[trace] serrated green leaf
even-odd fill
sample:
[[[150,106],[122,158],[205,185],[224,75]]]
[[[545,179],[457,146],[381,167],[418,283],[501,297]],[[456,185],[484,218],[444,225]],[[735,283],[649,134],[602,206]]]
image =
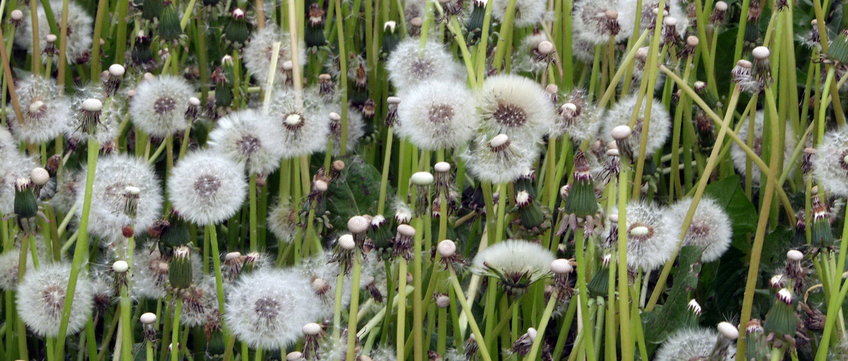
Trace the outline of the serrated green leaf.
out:
[[[339,178],[331,182],[328,189],[327,208],[332,226],[337,230],[346,230],[348,220],[351,216],[368,214],[372,215],[376,214],[379,197],[379,190],[381,179],[379,171],[373,166],[364,162],[358,155],[345,160],[346,166]],[[391,189],[387,189],[387,194],[395,193]]]

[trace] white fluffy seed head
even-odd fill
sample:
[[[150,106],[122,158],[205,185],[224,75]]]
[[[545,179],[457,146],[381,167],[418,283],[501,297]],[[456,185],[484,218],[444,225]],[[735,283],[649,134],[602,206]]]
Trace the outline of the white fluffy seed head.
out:
[[[573,268],[570,263],[567,259],[555,259],[551,264],[551,271],[556,274],[568,274],[572,272]]]
[[[366,218],[362,216],[354,216],[349,219],[347,223],[348,231],[354,234],[360,234],[366,232],[370,226],[370,222]]]
[[[94,98],[90,98],[83,101],[82,106],[83,109],[90,112],[97,112],[102,110],[102,102],[99,100]]]
[[[321,327],[319,324],[315,323],[308,323],[303,326],[302,330],[304,335],[309,336],[314,336],[318,335],[321,331]]]
[[[450,163],[444,162],[439,162],[434,165],[434,169],[436,172],[443,173],[450,171],[451,167]]]
[[[125,73],[125,68],[123,65],[119,64],[112,64],[108,69],[109,74],[113,76],[123,76]]]
[[[115,261],[112,265],[112,270],[117,273],[124,273],[128,271],[129,267],[128,263],[126,261],[122,260],[117,260],[119,261]]]
[[[149,312],[147,312],[142,314],[139,318],[140,322],[143,324],[148,325],[152,324],[156,322],[157,318],[156,314]]]
[[[412,237],[415,235],[416,231],[413,227],[405,224],[400,224],[402,225],[398,225],[397,230],[398,233],[406,237]]]
[[[720,322],[717,326],[718,332],[724,337],[728,339],[734,340],[738,338],[739,334],[737,327],[732,324],[728,322]]]
[[[797,262],[801,261],[803,259],[804,255],[803,253],[797,250],[789,250],[786,255],[788,260],[792,261]]]
[[[622,140],[628,137],[632,134],[632,130],[629,126],[625,125],[620,125],[613,128],[611,134],[614,139],[618,140]]]
[[[439,253],[442,257],[451,257],[455,255],[457,248],[455,243],[451,240],[445,239],[438,243],[437,249]]]
[[[551,273],[551,264],[555,259],[551,252],[537,243],[521,240],[510,239],[491,246],[477,253],[472,262],[472,272],[481,275],[498,278],[509,292],[511,288],[519,290]],[[518,279],[523,280],[519,283],[515,283]]]
[[[767,59],[770,55],[770,51],[767,47],[763,46],[757,46],[759,47],[755,47],[752,51],[752,56],[753,54],[754,58],[759,60],[763,60]]]
[[[356,245],[353,236],[349,234],[344,234],[338,238],[338,243],[341,248],[347,250],[352,250],[354,249]]]
[[[421,186],[425,186],[433,184],[434,178],[432,174],[428,172],[415,172],[410,178],[410,182],[415,185]]]
[[[49,181],[50,177],[49,172],[45,169],[41,167],[37,167],[32,169],[30,173],[30,177],[33,183],[34,184],[40,186],[45,185]]]
[[[168,192],[175,210],[184,218],[193,223],[200,225],[215,224],[228,218],[240,208],[247,194],[247,183],[244,176],[242,165],[209,150],[191,153],[177,163],[168,179]]]

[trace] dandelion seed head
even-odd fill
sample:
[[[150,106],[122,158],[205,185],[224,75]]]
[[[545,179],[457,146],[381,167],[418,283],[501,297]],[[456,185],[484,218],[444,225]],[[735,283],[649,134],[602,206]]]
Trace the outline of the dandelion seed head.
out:
[[[722,207],[712,198],[704,197],[699,202],[684,240],[684,245],[689,245],[701,248],[701,262],[711,262],[718,259],[730,246],[732,238],[732,229],[730,219]],[[677,202],[666,210],[667,221],[672,227],[682,225],[692,201],[690,197]]]
[[[130,112],[135,125],[140,129],[152,136],[163,138],[184,130],[189,126],[189,121],[184,117],[189,105],[189,100],[193,95],[193,88],[183,79],[175,76],[163,75],[142,81],[136,88],[130,104]]]
[[[546,15],[546,9],[547,3],[543,1],[531,0],[515,0],[515,10],[513,22],[514,26],[521,28],[536,25],[545,19]],[[497,19],[503,21],[509,4],[509,0],[492,0],[491,6],[493,6],[492,11],[492,15]]]
[[[66,60],[68,64],[86,63],[93,42],[92,31],[93,19],[84,8],[74,1],[68,1],[67,27]],[[28,14],[23,17],[24,26],[18,27],[14,38],[17,44],[27,49],[30,54],[43,54],[48,46],[49,38],[52,34],[55,43],[55,36],[51,32],[48,20],[44,8],[39,5],[37,10],[39,41],[40,49],[35,53],[32,48],[32,35],[34,31],[32,17]],[[51,0],[50,4],[55,24],[61,24],[63,15],[63,2],[59,0]],[[59,57],[51,57],[55,63]]]
[[[620,0],[619,5],[620,16],[619,16],[622,32],[626,32],[630,34],[639,33],[648,28],[649,24],[653,26],[658,12],[659,0],[642,0],[642,9],[636,9],[637,0]],[[689,25],[689,20],[683,4],[680,0],[666,0],[665,5],[668,10],[664,17],[674,17],[677,21],[674,25],[679,38],[684,36]],[[635,29],[636,14],[642,14],[640,25],[640,29]]]
[[[815,157],[813,157],[814,173],[817,183],[836,196],[844,197],[848,197],[848,127],[842,127],[826,133],[823,140],[816,149]]]
[[[617,11],[624,8],[619,0],[608,0],[592,1],[576,1],[573,10],[573,28],[576,36],[574,37],[592,45],[603,45],[609,42],[611,37],[617,41],[625,39],[631,36],[632,32],[632,28],[626,28],[620,25],[628,21],[624,17],[631,16],[630,22],[632,23],[634,14],[631,12],[621,12]]]
[[[419,39],[409,38],[399,43],[386,62],[386,68],[389,73],[389,78],[396,88],[402,90],[408,89],[415,85],[426,80],[441,81],[449,81],[462,80],[465,76],[460,66],[446,50],[443,45],[433,41],[426,42],[422,47]]]
[[[256,79],[261,86],[267,84],[273,53],[273,48],[274,42],[280,42],[277,65],[274,81],[275,84],[283,84],[287,79],[287,72],[283,65],[287,62],[291,63],[292,59],[291,39],[288,32],[281,32],[279,28],[274,24],[270,24],[263,29],[257,30],[251,35],[250,39],[244,48],[243,61],[248,73]],[[301,66],[307,63],[304,44],[302,41],[298,47],[298,61]]]
[[[94,181],[92,187],[91,212],[89,216],[89,232],[107,243],[112,243],[123,239],[122,228],[128,225],[134,226],[136,234],[140,234],[158,220],[163,200],[160,184],[151,165],[142,159],[123,154],[113,154],[100,158],[96,164]],[[127,187],[134,187],[139,190],[137,211],[134,218],[125,213],[125,195]],[[84,192],[76,192],[76,209],[78,219],[82,216],[84,197]],[[85,179],[79,186],[85,187]]]
[[[664,145],[670,132],[671,123],[670,116],[665,106],[657,100],[653,100],[652,104],[649,127],[649,134],[645,148],[645,152],[646,156],[654,153]],[[622,125],[629,125],[635,107],[638,99],[637,94],[633,94],[617,102],[612,108],[607,111],[606,117],[607,121],[603,125],[601,132],[602,139],[606,142],[613,140],[612,132],[615,127]],[[628,140],[635,155],[641,154],[640,141],[644,120],[645,105],[644,100],[639,112],[637,115],[635,125],[632,129],[632,134]]]
[[[0,160],[0,188],[0,215],[5,215],[13,212],[15,193],[15,187],[18,179],[24,178],[28,179],[31,172],[37,165],[33,158],[26,155],[10,149],[11,150],[4,150],[3,160]]]
[[[529,139],[536,139],[548,132],[553,124],[555,116],[554,108],[547,93],[542,86],[531,79],[516,75],[505,74],[488,77],[484,82],[479,97],[479,104],[481,119],[481,129],[496,134],[502,133],[514,138],[525,137]]]
[[[279,165],[283,152],[283,147],[278,138],[282,131],[280,125],[269,116],[265,115],[260,111],[251,109],[244,109],[230,114],[218,120],[216,128],[209,135],[210,150],[223,155],[234,161],[244,164],[247,171],[251,174],[265,175],[273,172]]]
[[[657,352],[655,360],[660,361],[689,361],[693,359],[706,359],[712,352],[718,337],[718,333],[709,329],[693,328],[684,328],[670,335],[662,345]],[[731,346],[731,352],[728,352],[727,361],[735,360],[735,347]]]
[[[297,225],[295,221],[296,211],[291,205],[286,202],[281,201],[272,207],[268,213],[267,226],[279,241],[285,243],[290,243],[295,237],[297,229]]]
[[[20,255],[20,249],[12,249],[0,254],[0,290],[9,291],[15,291],[17,287]],[[33,268],[32,258],[27,256],[26,272],[30,272]]]
[[[473,135],[478,121],[475,98],[471,92],[461,82],[447,81],[426,81],[408,89],[400,96],[404,101],[398,104],[397,111],[399,123],[395,129],[400,136],[408,138],[410,142],[423,149],[431,150],[456,148],[466,143]]]
[[[539,148],[536,142],[528,143],[514,140],[505,134],[500,134],[490,138],[484,135],[480,135],[473,141],[464,155],[467,162],[468,169],[477,179],[490,182],[494,184],[510,182],[521,176],[533,163],[538,156]]]
[[[216,224],[228,218],[241,208],[247,192],[247,186],[241,165],[229,159],[207,150],[190,153],[177,164],[168,180],[168,194],[174,208],[182,217],[191,222],[199,225]]]
[[[61,94],[53,80],[34,75],[30,75],[16,82],[16,86],[23,119],[16,119],[16,112],[8,112],[15,137],[20,141],[35,144],[48,141],[62,134],[71,120],[70,105],[70,100]]]
[[[488,247],[477,254],[472,261],[472,271],[477,274],[498,278],[510,293],[510,289],[523,289],[538,280],[550,274],[551,270],[551,264],[555,259],[552,253],[538,244],[522,240],[508,240]]]
[[[653,270],[663,265],[671,255],[677,244],[677,231],[673,230],[673,226],[666,220],[658,206],[651,203],[634,201],[627,204],[626,214],[627,236],[627,262],[629,267],[646,271]]]
[[[182,291],[181,301],[183,304],[180,322],[183,326],[194,327],[201,326],[214,319],[218,316],[218,303],[214,277],[207,276],[202,278],[186,289]]]
[[[53,337],[58,335],[65,301],[67,284],[71,273],[71,265],[66,263],[44,263],[40,268],[31,270],[25,274],[17,289],[16,305],[18,313],[23,321],[32,331],[40,336]],[[93,306],[93,292],[91,282],[86,275],[81,274],[77,280],[72,307],[67,327],[67,335],[74,334],[82,329],[91,317]]]
[[[330,120],[324,100],[315,88],[309,88],[301,93],[302,105],[297,103],[295,91],[288,89],[281,89],[274,92],[268,114],[282,127],[282,137],[277,137],[277,142],[282,143],[283,158],[293,158],[311,154],[317,152],[326,151],[326,144],[330,129]]]
[[[242,276],[238,284],[232,287],[228,296],[224,318],[234,335],[254,348],[273,350],[285,347],[300,338],[302,334],[302,326],[319,318],[325,306],[313,292],[309,280],[294,271],[274,269],[262,269]]]

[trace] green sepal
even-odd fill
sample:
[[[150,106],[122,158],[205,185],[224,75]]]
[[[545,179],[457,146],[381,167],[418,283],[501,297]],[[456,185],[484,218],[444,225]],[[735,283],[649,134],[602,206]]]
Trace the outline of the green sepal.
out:
[[[186,222],[176,217],[162,233],[160,239],[163,244],[173,248],[185,245],[189,242],[190,235],[188,225]]]
[[[163,5],[163,0],[143,0],[142,7],[142,15],[143,19],[152,20],[161,16]]]
[[[575,181],[574,185],[569,193],[565,203],[565,212],[569,214],[576,214],[579,218],[596,214],[598,210],[598,205],[594,190],[593,182],[589,181]]]
[[[189,248],[184,246],[177,250],[169,265],[169,280],[171,287],[178,289],[184,289],[190,287],[192,280],[192,268],[190,255],[190,251],[185,251]]]
[[[14,207],[14,213],[19,218],[31,218],[36,216],[38,211],[38,206],[35,195],[30,187],[26,187],[25,189],[15,192]]]
[[[230,20],[225,27],[224,32],[224,36],[229,40],[235,43],[243,43],[249,38],[250,32],[247,22],[243,19],[230,19]]]
[[[773,304],[766,316],[764,326],[767,333],[772,333],[794,337],[799,320],[794,308],[794,301],[789,305],[778,299]]]
[[[608,295],[609,279],[609,267],[601,267],[594,275],[590,281],[587,285],[587,288],[592,296],[605,297]]]
[[[161,39],[167,41],[173,41],[178,39],[182,33],[182,27],[181,29],[180,19],[175,6],[171,5],[172,6],[166,6],[162,11],[158,29],[158,34]]]
[[[832,230],[831,225],[827,217],[821,217],[823,218],[814,221],[812,226],[811,233],[811,242],[814,247],[822,248],[830,246],[834,244],[834,239]]]

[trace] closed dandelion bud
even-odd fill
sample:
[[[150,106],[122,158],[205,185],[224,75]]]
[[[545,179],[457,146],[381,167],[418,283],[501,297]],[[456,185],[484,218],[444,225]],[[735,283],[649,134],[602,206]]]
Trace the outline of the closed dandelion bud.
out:
[[[215,104],[222,107],[227,107],[232,103],[233,97],[233,92],[228,73],[221,67],[217,67],[211,75],[211,79],[216,83],[214,96],[215,98]],[[223,58],[230,58],[229,55]],[[231,70],[231,65],[228,66]]]
[[[451,165],[446,162],[439,162],[434,165],[435,175],[436,192],[436,196],[443,195],[447,198],[449,194],[452,182],[451,175]]]
[[[446,308],[450,306],[450,298],[448,295],[440,293],[435,293],[434,296],[435,304],[440,308]]]
[[[814,168],[813,163],[816,152],[816,148],[808,147],[804,149],[804,153],[802,157],[801,170],[804,175],[808,175],[811,174]]]
[[[678,40],[678,36],[676,28],[678,23],[678,19],[672,16],[668,16],[663,19],[663,43],[669,45],[675,45]]]
[[[98,99],[90,98],[83,101],[81,106],[79,118],[80,119],[79,126],[80,127],[79,131],[92,135],[97,131],[97,127],[100,123],[100,117],[103,107],[103,103]]]
[[[104,80],[104,90],[107,95],[111,95],[115,93],[120,86],[122,78],[125,73],[125,67],[120,64],[113,64],[109,67]]]
[[[170,223],[169,226],[164,229],[160,237],[160,242],[165,245],[173,248],[187,244],[189,241],[190,236],[189,232],[188,225],[181,217],[174,217]]]
[[[161,39],[167,41],[176,41],[182,33],[179,15],[176,6],[169,0],[165,0],[163,3],[164,9],[163,7],[159,21],[158,34]]]
[[[698,324],[698,319],[702,313],[702,307],[695,299],[691,299],[687,305],[687,309],[688,311],[684,316],[686,320],[685,324],[690,326],[694,326]]]
[[[467,18],[465,25],[465,29],[467,34],[467,39],[470,44],[471,45],[477,42],[480,38],[482,31],[488,0],[473,0],[472,8],[470,13]]]
[[[787,256],[785,269],[786,275],[797,283],[802,282],[805,277],[805,272],[802,266],[801,262],[804,258],[804,254],[797,250],[790,250],[787,252]]]
[[[242,272],[245,273],[253,272],[261,267],[263,263],[264,257],[261,253],[255,252],[251,252],[244,256],[242,268]]]
[[[230,19],[224,29],[224,35],[226,39],[234,43],[239,44],[244,43],[248,38],[250,34],[244,10],[237,8],[232,11]]]
[[[368,229],[367,238],[371,240],[376,248],[381,249],[386,248],[390,246],[392,234],[388,220],[382,215],[376,215],[371,217],[369,231]]]
[[[415,209],[416,215],[422,215],[426,213],[430,204],[430,187],[434,182],[434,176],[428,172],[415,172],[410,178],[410,184],[414,186],[415,190]]]
[[[401,201],[396,201],[394,208],[395,208],[395,212],[394,219],[397,224],[407,224],[411,221],[412,217],[412,211],[407,204]]]
[[[163,0],[143,0],[142,5],[142,17],[148,20],[152,20],[161,16],[163,5]]]
[[[169,271],[168,276],[171,287],[178,289],[183,289],[187,288],[191,285],[192,279],[191,250],[186,246],[180,246],[174,250],[172,259],[169,264]]]
[[[746,325],[746,341],[748,346],[746,350],[745,360],[769,360],[770,350],[768,338],[762,325],[760,320],[756,319],[751,319]]]
[[[798,324],[799,319],[795,309],[795,299],[791,290],[786,287],[777,292],[776,297],[766,316],[764,327],[769,333],[774,333],[782,337],[794,337]]]
[[[307,323],[302,327],[302,331],[304,336],[303,355],[306,359],[312,359],[318,353],[319,345],[319,339],[322,333],[322,328],[319,324],[315,323]]]
[[[460,255],[457,254],[457,247],[455,242],[451,240],[447,239],[439,242],[437,246],[437,251],[442,258],[442,262],[446,268],[452,266],[452,264],[461,261]]]
[[[386,21],[383,26],[382,50],[384,54],[389,54],[393,52],[397,46],[400,40],[400,37],[396,30],[397,25],[395,21]]]
[[[298,351],[294,351],[289,353],[286,355],[286,361],[305,361],[306,359],[303,353]]]
[[[355,216],[348,219],[347,226],[348,230],[353,236],[356,243],[360,248],[367,237],[367,232],[370,227],[370,221],[366,217],[360,216]]]
[[[201,102],[197,97],[190,97],[188,102],[188,106],[184,114],[187,121],[192,122],[197,119],[200,112],[200,108]]]
[[[584,217],[594,215],[598,210],[598,205],[594,190],[594,186],[588,162],[583,152],[579,152],[575,155],[574,162],[574,182],[571,190],[565,202],[565,212],[573,214],[579,217]]]
[[[622,154],[629,159],[633,160],[633,150],[628,139],[632,134],[632,128],[626,125],[619,125],[612,129],[611,134],[610,132],[612,138],[615,142],[621,156]]]
[[[244,258],[240,252],[229,252],[224,256],[224,260],[222,264],[222,275],[225,280],[229,281],[233,281],[237,279],[241,273]]]
[[[603,258],[601,266],[592,277],[591,281],[587,284],[587,288],[592,295],[603,297],[607,296],[608,292],[610,274],[609,273],[609,264],[612,259],[612,254],[606,254]]]
[[[821,37],[818,28],[816,18],[811,21],[810,33],[807,36],[805,40],[806,45],[812,48],[820,48]]]
[[[813,223],[811,231],[811,243],[814,247],[821,248],[829,247],[834,244],[834,239],[830,223],[831,215],[825,202],[821,200],[818,195],[814,195],[812,202],[812,221]]]
[[[518,213],[521,226],[527,230],[535,231],[533,233],[539,232],[547,228],[542,225],[546,220],[546,216],[538,202],[535,202],[535,197],[526,191],[518,191],[515,198],[516,205],[516,209]]]
[[[307,16],[307,24],[304,35],[304,39],[307,47],[318,47],[326,44],[326,40],[323,33],[325,20],[325,13],[326,13],[319,3],[316,2],[310,5]]]
[[[695,50],[699,44],[699,37],[691,35],[686,38],[686,42],[679,56],[682,57],[686,57],[690,56],[694,54]]]
[[[467,340],[464,346],[464,354],[466,360],[473,360],[477,354],[479,350],[479,346],[473,334],[471,334]]]
[[[557,259],[551,262],[551,270],[554,282],[553,285],[558,291],[558,298],[563,299],[571,295],[571,285],[569,279],[570,275],[573,271],[573,267],[568,259]]]
[[[15,183],[14,212],[18,219],[27,218],[32,218],[36,216],[38,211],[38,207],[36,198],[32,188],[33,186],[29,178],[18,178]]]

